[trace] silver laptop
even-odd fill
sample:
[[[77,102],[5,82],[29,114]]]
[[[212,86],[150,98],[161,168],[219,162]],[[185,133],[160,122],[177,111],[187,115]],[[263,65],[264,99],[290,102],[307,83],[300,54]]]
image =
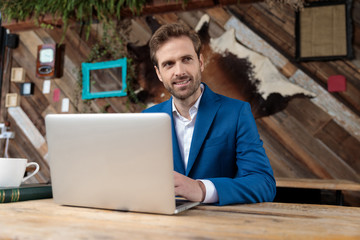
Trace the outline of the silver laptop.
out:
[[[116,114],[51,114],[46,116],[45,120],[49,154],[49,160],[54,201],[59,204],[64,205],[78,206],[130,211],[166,214],[175,214],[199,204],[194,202],[186,202],[176,207],[174,188],[171,119],[166,113],[118,113]]]

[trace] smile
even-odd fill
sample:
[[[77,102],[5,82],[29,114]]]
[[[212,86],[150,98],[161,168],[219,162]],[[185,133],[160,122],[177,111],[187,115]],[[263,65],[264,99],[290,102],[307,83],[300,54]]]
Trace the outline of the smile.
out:
[[[188,83],[189,81],[190,83],[190,79],[180,82],[174,83],[176,85],[184,85]]]

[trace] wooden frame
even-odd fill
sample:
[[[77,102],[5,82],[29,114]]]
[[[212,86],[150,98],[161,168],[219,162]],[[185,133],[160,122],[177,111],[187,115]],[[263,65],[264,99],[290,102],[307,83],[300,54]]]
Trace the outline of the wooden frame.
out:
[[[305,4],[304,9],[296,14],[295,33],[296,31],[296,58],[298,61],[321,60],[332,60],[353,57],[352,43],[352,29],[351,10],[352,0],[339,0],[337,1],[324,1],[309,3]]]
[[[45,44],[41,45],[38,45],[37,49],[36,72],[36,77],[46,79],[61,78],[63,74],[65,48],[65,44]]]
[[[82,63],[83,84],[82,99],[89,99],[109,97],[113,97],[126,96],[127,94],[126,90],[127,86],[126,82],[127,68],[127,58],[122,58],[117,60],[104,62],[92,63]],[[104,69],[117,68],[121,66],[121,75],[122,89],[118,90],[110,91],[95,92],[91,92],[90,71],[95,70]]]
[[[18,94],[16,93],[8,93],[7,95],[6,93],[6,98],[5,107],[16,107],[20,105],[20,98]]]
[[[17,82],[21,83],[25,82],[25,69],[20,67],[15,67],[11,69],[11,82]]]

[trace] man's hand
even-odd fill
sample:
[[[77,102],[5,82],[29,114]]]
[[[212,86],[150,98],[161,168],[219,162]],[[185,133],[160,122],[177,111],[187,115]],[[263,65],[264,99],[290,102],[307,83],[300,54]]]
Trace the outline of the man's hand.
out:
[[[175,190],[175,195],[183,197],[191,201],[197,202],[201,202],[203,201],[205,197],[206,191],[205,185],[200,181],[194,180],[179,173],[175,171],[174,170]]]

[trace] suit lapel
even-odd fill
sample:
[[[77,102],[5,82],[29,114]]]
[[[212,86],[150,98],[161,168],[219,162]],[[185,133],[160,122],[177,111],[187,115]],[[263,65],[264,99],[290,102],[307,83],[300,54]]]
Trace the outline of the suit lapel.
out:
[[[192,166],[193,166],[198,155],[202,145],[211,125],[216,114],[221,104],[217,95],[213,92],[204,84],[205,86],[204,92],[202,98],[200,102],[199,109],[197,115],[195,126],[193,134],[192,140],[186,172],[187,177],[191,170]]]

